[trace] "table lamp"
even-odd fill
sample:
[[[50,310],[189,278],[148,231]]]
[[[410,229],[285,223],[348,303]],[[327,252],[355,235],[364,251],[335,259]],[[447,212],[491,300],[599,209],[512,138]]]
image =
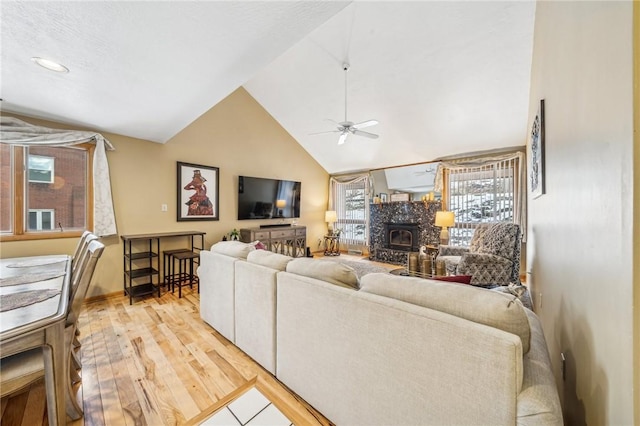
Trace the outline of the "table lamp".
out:
[[[282,217],[283,215],[283,210],[286,206],[286,200],[282,199],[278,199],[277,201],[276,199],[276,206],[278,213],[278,217]]]
[[[441,244],[448,244],[449,240],[449,232],[447,228],[453,226],[455,223],[454,212],[448,211],[437,211],[435,221],[435,226],[442,228],[440,235]]]
[[[333,230],[334,224],[337,220],[337,215],[336,211],[330,210],[325,212],[325,220],[328,224],[328,231],[331,236],[333,234]]]

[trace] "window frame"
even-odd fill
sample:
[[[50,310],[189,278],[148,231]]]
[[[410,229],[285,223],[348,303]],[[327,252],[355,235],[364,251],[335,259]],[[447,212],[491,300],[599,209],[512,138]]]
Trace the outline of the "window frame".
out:
[[[0,242],[11,241],[21,241],[66,238],[74,238],[82,235],[85,230],[65,230],[61,231],[54,227],[52,230],[28,231],[28,210],[25,199],[28,182],[28,165],[26,161],[26,146],[10,146],[12,158],[11,166],[13,183],[12,192],[12,232],[0,234]],[[87,197],[85,205],[86,213],[86,229],[93,229],[93,215],[94,205],[93,196],[94,192],[93,185],[93,163],[95,144],[83,143],[70,146],[60,146],[60,148],[71,147],[87,151]]]
[[[369,244],[369,224],[370,218],[369,205],[370,199],[368,187],[370,182],[367,176],[361,182],[353,183],[345,183],[336,181],[333,183],[334,187],[333,199],[331,204],[337,215],[337,219],[334,226],[341,229],[341,244],[367,247]],[[350,218],[348,212],[357,210],[346,210],[348,202],[345,191],[353,190],[362,191],[363,210],[364,218],[360,219]],[[361,240],[350,237],[351,233],[345,231],[343,228],[350,225],[363,225],[364,229],[364,234]],[[361,184],[363,188],[350,188],[349,185],[359,185]]]
[[[516,216],[515,207],[516,199],[518,196],[518,190],[516,182],[520,166],[523,167],[519,159],[513,159],[510,167],[495,167],[490,170],[479,172],[489,173],[493,173],[494,186],[497,179],[506,178],[503,176],[498,176],[498,172],[502,169],[511,171],[511,178],[513,182],[511,203],[512,205],[512,217],[510,221],[512,223]],[[495,223],[500,221],[461,222],[457,216],[454,225],[449,228],[449,232],[457,230],[461,231],[468,230],[472,231],[466,243],[461,245],[463,247],[468,247],[474,231],[479,224],[486,223]],[[443,190],[442,194],[443,206],[443,210],[451,210],[452,207],[450,198],[451,194],[451,179],[450,175],[454,172],[445,169],[443,177]],[[482,168],[485,166],[471,167],[468,168]],[[473,174],[478,172],[469,172]]]

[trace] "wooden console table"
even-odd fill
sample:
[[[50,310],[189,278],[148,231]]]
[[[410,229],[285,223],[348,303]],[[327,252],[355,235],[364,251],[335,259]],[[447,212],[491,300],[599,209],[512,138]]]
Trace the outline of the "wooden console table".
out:
[[[275,226],[273,227],[266,227],[246,228],[240,229],[240,237],[241,241],[247,243],[255,241],[259,241],[263,243],[269,251],[294,257],[304,257],[306,254],[306,226]]]
[[[127,235],[122,235],[123,247],[123,267],[124,271],[123,280],[124,294],[129,296],[131,305],[134,297],[139,297],[156,292],[160,296],[161,279],[159,270],[162,270],[160,254],[160,240],[164,238],[177,237],[188,237],[191,251],[204,249],[204,238],[205,232],[199,231],[179,231],[173,232]],[[196,237],[200,237],[199,245],[194,244]],[[139,279],[145,281],[140,284]]]

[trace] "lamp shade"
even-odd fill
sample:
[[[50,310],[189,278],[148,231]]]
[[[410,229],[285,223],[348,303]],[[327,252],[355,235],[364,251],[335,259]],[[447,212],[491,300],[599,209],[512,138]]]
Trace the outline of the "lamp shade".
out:
[[[329,223],[333,223],[337,221],[337,215],[336,211],[326,211],[325,214],[325,222]]]
[[[448,211],[437,211],[435,221],[435,226],[442,227],[450,227],[454,225],[455,221],[454,212]]]
[[[281,209],[286,207],[286,200],[282,199],[278,199],[276,202],[276,207],[280,209]]]

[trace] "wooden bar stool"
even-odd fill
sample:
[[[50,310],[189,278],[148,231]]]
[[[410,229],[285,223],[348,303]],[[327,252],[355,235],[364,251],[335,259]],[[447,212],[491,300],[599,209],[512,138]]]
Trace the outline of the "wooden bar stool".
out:
[[[181,298],[181,289],[183,285],[189,285],[192,289],[194,283],[198,285],[198,293],[199,291],[199,278],[194,272],[194,259],[197,259],[199,264],[199,253],[191,251],[184,251],[184,252],[173,253],[173,260],[178,262],[178,273],[173,275],[171,281],[171,289],[173,294],[176,284],[179,288],[179,298]],[[187,262],[188,260],[189,269],[187,273]]]
[[[187,248],[180,248],[182,249],[163,250],[163,279],[162,283],[167,286],[168,290],[170,288],[171,282],[174,276],[174,261],[173,257],[176,253],[187,252],[191,252],[191,250]]]

